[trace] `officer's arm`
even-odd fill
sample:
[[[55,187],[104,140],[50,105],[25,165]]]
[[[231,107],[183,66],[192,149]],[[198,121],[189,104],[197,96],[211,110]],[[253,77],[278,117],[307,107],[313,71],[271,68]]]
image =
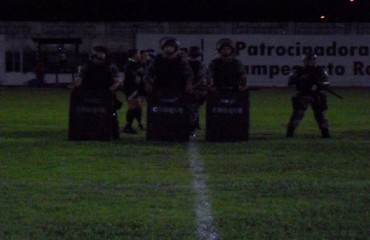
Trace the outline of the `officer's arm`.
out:
[[[72,89],[73,89],[77,87],[81,86],[82,82],[82,80],[86,74],[85,73],[87,69],[87,66],[85,65],[83,66],[78,68],[78,71],[77,76],[75,81],[69,85],[67,86]]]
[[[213,77],[214,73],[214,65],[215,64],[211,63],[208,66],[207,70],[206,68],[206,83],[207,87],[211,89],[212,88],[214,88],[214,81]]]
[[[155,75],[155,59],[153,59],[150,63],[145,72],[143,79],[145,91],[149,94],[152,93],[153,89],[152,90],[152,85],[154,81]]]
[[[297,82],[298,74],[297,70],[293,70],[290,74],[288,81],[288,86],[290,87],[296,84]]]
[[[326,69],[322,69],[321,78],[321,79],[320,83],[325,86],[329,86],[330,82],[329,81],[328,73],[327,73]]]
[[[123,82],[121,76],[120,78],[118,67],[114,64],[113,63],[110,67],[110,69],[113,79],[113,83],[110,87],[109,89],[112,91],[113,91],[117,90],[119,86],[121,86]]]
[[[244,65],[240,62],[239,61],[239,66],[240,82],[240,90],[244,91],[245,90],[247,89],[247,80],[246,73]]]

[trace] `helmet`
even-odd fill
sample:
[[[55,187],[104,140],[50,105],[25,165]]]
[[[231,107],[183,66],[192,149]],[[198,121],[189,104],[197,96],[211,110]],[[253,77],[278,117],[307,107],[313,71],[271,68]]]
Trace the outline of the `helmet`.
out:
[[[191,46],[189,49],[189,53],[187,54],[191,57],[194,57],[195,58],[203,55],[202,54],[202,53],[199,47],[197,46]]]
[[[232,41],[233,40],[228,39],[224,38],[226,39],[221,39],[217,42],[216,47],[216,48],[218,51],[219,53],[220,51],[223,47],[228,47],[232,49],[233,51],[234,49],[234,45]]]
[[[101,46],[95,46],[92,50],[92,55],[98,53],[96,52],[101,52],[107,54],[107,49],[105,47]]]
[[[106,60],[107,50],[105,47],[101,46],[95,46],[91,51],[90,57],[91,61],[92,61],[97,64],[101,64],[102,63]],[[103,57],[102,55],[101,53],[103,53]]]
[[[302,58],[302,59],[304,62],[307,61],[311,61],[315,62],[317,58],[317,55],[313,52],[307,52],[309,53],[305,53]]]
[[[173,46],[175,49],[175,51],[179,51],[178,50],[180,46],[180,42],[175,38],[171,37],[165,37],[160,40],[160,46],[162,50],[163,50],[165,46]]]

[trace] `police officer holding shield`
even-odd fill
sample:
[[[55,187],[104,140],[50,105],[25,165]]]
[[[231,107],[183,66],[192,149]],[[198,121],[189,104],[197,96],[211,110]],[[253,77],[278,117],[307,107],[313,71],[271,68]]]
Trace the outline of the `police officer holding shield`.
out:
[[[297,92],[296,96],[292,97],[292,103],[293,111],[287,127],[286,137],[293,137],[295,129],[296,129],[303,118],[306,110],[310,105],[313,111],[315,119],[321,132],[322,138],[330,138],[329,127],[328,121],[325,115],[325,112],[328,108],[326,96],[323,92],[324,88],[329,85],[328,74],[324,68],[316,65],[317,56],[312,52],[308,52],[303,57],[303,66],[296,67],[292,73],[288,81],[288,86],[295,86]]]
[[[119,75],[119,71],[117,66],[113,63],[108,60],[107,55],[107,49],[102,46],[95,46],[92,50],[90,55],[89,60],[79,71],[77,80],[72,84],[71,88],[79,88],[83,90],[108,90],[113,92],[113,126],[112,135],[113,139],[119,139],[119,126],[117,113],[116,111],[121,108],[122,104],[117,98],[115,92],[122,83],[122,79]]]
[[[247,80],[245,68],[240,60],[236,59],[234,54],[235,50],[233,42],[229,39],[221,39],[216,43],[216,48],[220,56],[212,61],[208,66],[207,73],[207,77],[208,91],[206,109],[206,141],[243,141],[248,140],[249,134],[249,95],[247,89]]]
[[[147,130],[146,134],[148,140],[183,141],[189,141],[190,123],[190,118],[187,104],[190,99],[190,94],[192,90],[193,73],[189,63],[178,54],[180,44],[177,39],[170,37],[165,37],[160,42],[163,53],[156,56],[150,63],[144,75],[145,89],[148,94],[147,121]]]

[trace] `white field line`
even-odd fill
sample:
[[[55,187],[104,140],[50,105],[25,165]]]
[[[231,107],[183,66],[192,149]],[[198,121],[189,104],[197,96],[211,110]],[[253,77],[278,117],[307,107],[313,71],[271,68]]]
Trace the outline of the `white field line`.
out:
[[[207,178],[204,169],[203,162],[199,155],[197,147],[194,142],[190,141],[189,146],[189,158],[191,170],[192,178],[192,183],[193,189],[196,193],[195,202],[196,221],[197,227],[197,231],[200,239],[205,240],[219,240],[212,213],[212,209],[209,200],[208,192],[207,187]]]

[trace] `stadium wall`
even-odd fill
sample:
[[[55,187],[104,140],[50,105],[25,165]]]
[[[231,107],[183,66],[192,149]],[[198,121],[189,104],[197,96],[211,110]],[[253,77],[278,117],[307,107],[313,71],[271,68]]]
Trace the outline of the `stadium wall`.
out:
[[[292,46],[296,46],[298,41],[302,46],[308,44],[312,46],[319,43],[329,49],[335,41],[337,46],[362,47],[362,51],[350,56],[329,56],[325,54],[319,57],[322,64],[332,64],[332,81],[334,86],[351,86],[370,87],[370,81],[369,54],[364,50],[370,46],[367,42],[370,34],[370,23],[266,23],[228,22],[123,22],[0,22],[0,33],[2,37],[0,49],[0,85],[23,85],[34,78],[33,71],[37,57],[37,45],[33,39],[77,38],[81,39],[78,52],[78,59],[73,59],[79,63],[86,59],[92,46],[100,44],[106,46],[109,50],[113,59],[122,71],[126,58],[126,51],[131,48],[146,49],[150,48],[158,50],[158,38],[169,35],[177,36],[181,41],[184,48],[191,44],[203,44],[205,62],[215,56],[213,44],[221,37],[228,37],[247,49],[240,49],[238,57],[244,62],[249,70],[249,77],[251,85],[276,86],[281,86],[285,85],[289,67],[295,64],[301,64],[298,54],[291,56],[274,56],[250,55],[250,45],[260,46],[262,42],[276,47],[281,46],[280,50]],[[68,83],[74,81],[77,66],[73,66],[64,72],[57,72],[52,69],[46,72],[45,79],[46,83]],[[60,44],[49,44],[42,47],[42,51],[46,53],[50,64],[55,64]],[[63,47],[66,53],[68,62],[75,52],[74,46],[65,43]],[[183,40],[184,36],[195,39],[203,39],[203,43],[199,41],[194,42]],[[143,36],[150,40],[146,43],[142,41]],[[276,70],[277,64],[280,72],[275,75]]]

